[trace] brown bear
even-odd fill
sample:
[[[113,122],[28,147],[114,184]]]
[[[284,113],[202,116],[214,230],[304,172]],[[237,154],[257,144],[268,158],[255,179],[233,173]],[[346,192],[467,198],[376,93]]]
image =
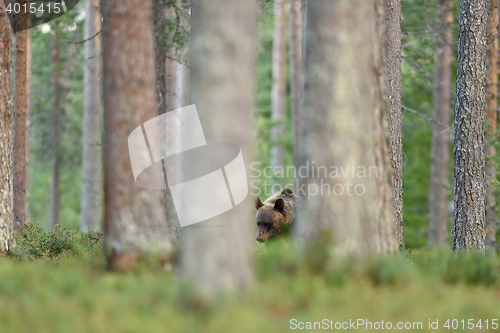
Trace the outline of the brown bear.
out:
[[[278,234],[295,219],[296,213],[296,209],[298,205],[298,196],[293,193],[289,188],[283,188],[264,202],[258,197],[255,198],[255,206],[257,210],[256,219],[258,230],[258,235],[256,240],[262,243],[267,241],[273,235]]]

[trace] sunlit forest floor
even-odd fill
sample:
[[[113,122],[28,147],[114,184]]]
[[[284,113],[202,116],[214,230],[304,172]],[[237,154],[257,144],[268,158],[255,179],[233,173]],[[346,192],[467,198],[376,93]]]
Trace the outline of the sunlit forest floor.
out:
[[[19,245],[9,256],[0,258],[0,332],[73,332],[290,332],[290,321],[296,318],[297,322],[320,322],[324,320],[343,323],[360,319],[374,323],[422,322],[422,331],[428,331],[429,321],[439,320],[439,331],[449,331],[444,326],[447,319],[456,319],[461,329],[463,319],[467,328],[468,319],[474,319],[474,325],[482,318],[482,329],[475,327],[469,331],[487,331],[484,320],[500,319],[500,266],[495,258],[474,254],[453,256],[447,249],[432,252],[414,251],[396,257],[358,261],[332,261],[326,259],[325,251],[316,250],[300,262],[287,240],[280,239],[267,243],[265,250],[256,250],[256,281],[253,289],[244,296],[222,298],[212,307],[194,295],[179,280],[175,267],[169,271],[152,258],[144,258],[131,272],[106,272],[99,235],[82,235],[68,229],[57,229],[52,232],[30,226],[18,240]],[[360,326],[358,330],[365,331],[365,326]]]

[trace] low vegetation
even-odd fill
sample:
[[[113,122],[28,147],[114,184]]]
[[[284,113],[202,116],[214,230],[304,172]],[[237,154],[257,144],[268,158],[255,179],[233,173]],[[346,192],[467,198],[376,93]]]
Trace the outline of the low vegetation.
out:
[[[68,228],[56,228],[52,231],[40,229],[37,225],[28,225],[18,237],[17,246],[10,256],[0,258],[0,320],[1,332],[112,332],[284,332],[290,330],[290,321],[295,318],[299,322],[321,322],[325,319],[340,322],[361,319],[373,322],[422,322],[423,330],[427,330],[429,321],[439,320],[439,331],[449,331],[444,326],[447,319],[482,320],[490,320],[500,318],[500,264],[496,259],[471,253],[454,255],[449,250],[414,251],[390,258],[376,258],[359,261],[327,261],[325,254],[313,253],[313,257],[321,259],[299,261],[291,243],[285,239],[270,240],[264,247],[257,245],[256,257],[257,273],[253,289],[243,297],[222,299],[214,306],[208,307],[201,299],[183,297],[180,291],[184,286],[174,270],[166,271],[152,258],[144,258],[136,269],[125,274],[106,271],[101,249],[100,235],[81,234]]]

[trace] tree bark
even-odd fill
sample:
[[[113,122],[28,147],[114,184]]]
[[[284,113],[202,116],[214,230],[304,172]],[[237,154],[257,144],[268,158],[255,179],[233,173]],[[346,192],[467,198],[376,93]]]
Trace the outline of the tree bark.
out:
[[[172,232],[167,225],[165,208],[160,190],[145,190],[135,184],[128,149],[128,138],[132,131],[157,115],[155,62],[151,15],[152,11],[151,3],[140,0],[103,0],[101,4],[103,19],[103,30],[104,108],[104,139],[104,197],[105,209],[104,220],[105,250],[109,268],[131,266],[138,254],[149,252],[168,256],[172,248]]]
[[[81,209],[81,223],[80,227],[82,232],[86,232],[101,231],[102,209],[102,166],[101,113],[101,59],[100,55],[101,51],[100,36],[96,36],[85,43],[84,78],[84,99],[83,122],[83,143],[82,166],[82,186]],[[98,9],[99,4],[99,0],[86,0],[86,13],[84,35],[84,40],[93,36],[101,29],[101,16]]]
[[[242,0],[237,2],[230,0],[192,0],[190,59],[190,102],[197,105],[200,118],[208,142],[222,141],[235,143],[240,146],[247,171],[250,170],[252,133],[251,124],[251,114],[254,104],[254,55],[256,6],[254,0]],[[248,195],[241,204],[218,216],[201,223],[183,228],[180,243],[180,274],[186,281],[195,285],[207,299],[214,299],[220,292],[240,292],[249,288],[254,277],[250,247],[253,237],[251,230],[252,202]]]
[[[304,251],[326,238],[327,234],[334,233],[326,241],[336,243],[336,255],[368,255],[374,253],[375,247],[373,236],[378,212],[376,204],[377,188],[375,156],[374,108],[373,88],[375,84],[372,42],[375,37],[375,16],[373,3],[344,0],[316,0],[307,2],[307,9],[305,46],[303,136],[303,141],[300,146],[300,158],[303,168],[301,178],[303,185],[296,193],[303,198],[294,231],[298,248]],[[333,166],[346,173],[339,172],[335,178],[318,170],[321,165],[330,170]],[[366,177],[359,177],[358,167],[364,168]],[[353,175],[350,170],[357,170]]]
[[[498,54],[499,50],[498,33],[499,14],[498,5],[498,0],[490,0],[490,7],[488,37],[489,36],[488,49],[486,107],[487,125],[486,130],[487,134],[486,149],[486,176],[487,180],[486,199],[486,249],[496,253],[496,234],[498,226],[498,219],[495,210],[496,201],[494,193],[494,188],[493,181],[496,177],[497,166],[494,159],[496,152],[494,144],[497,135],[498,77]]]
[[[14,234],[13,192],[12,141],[12,90],[11,75],[12,63],[11,54],[12,32],[8,16],[3,1],[0,1],[0,254],[4,254],[14,247],[15,243]]]
[[[61,92],[60,75],[61,71],[60,67],[61,65],[60,50],[59,31],[56,26],[55,31],[53,44],[54,60],[55,65],[54,72],[54,104],[52,130],[52,152],[53,154],[52,169],[51,198],[50,203],[50,228],[52,228],[59,223],[58,216],[59,218],[59,204],[60,190],[59,186],[60,152],[59,145],[60,147],[60,106]]]
[[[302,59],[303,55],[302,46],[302,13],[301,9],[302,5],[301,0],[290,0],[290,62],[291,80],[290,84],[291,90],[291,107],[292,119],[293,141],[293,162],[295,167],[299,166],[298,156],[301,133],[301,123],[303,96],[303,80]]]
[[[386,0],[377,0],[374,2],[376,15],[376,37],[373,42],[374,52],[374,71],[377,82],[375,86],[375,105],[374,112],[376,141],[375,150],[375,154],[376,164],[378,168],[377,183],[377,208],[378,214],[376,224],[376,233],[373,235],[377,253],[386,254],[396,253],[399,249],[396,227],[394,210],[392,185],[393,177],[392,167],[389,150],[389,119],[387,85],[387,76],[386,59],[387,55],[386,42],[387,37],[386,16]]]
[[[454,125],[455,130],[454,153],[454,164],[455,184],[454,188],[455,204],[453,234],[453,250],[470,249],[485,250],[485,166],[484,143],[484,127],[486,67],[488,0],[460,0],[457,73],[457,92]]]
[[[29,221],[30,212],[29,209],[29,177],[30,155],[30,145],[31,105],[31,88],[32,66],[32,58],[31,43],[30,30],[27,30],[27,51],[26,68],[27,72],[26,89],[26,136],[25,145],[26,159],[25,163],[26,167],[25,190],[26,188],[25,197],[25,221]]]
[[[401,0],[386,0],[386,13],[387,35],[386,43],[387,51],[387,80],[389,117],[390,155],[392,166],[392,171],[393,201],[397,236],[400,252],[405,250],[403,231],[403,185],[402,162],[402,136],[401,124],[402,120],[401,113],[401,89],[402,85],[401,66]]]
[[[27,40],[28,32],[26,29],[28,22],[28,15],[22,12],[15,16],[17,29],[15,41],[15,107],[13,121],[14,140],[13,143],[13,159],[14,177],[13,181],[14,193],[14,216],[16,229],[20,231],[25,223],[26,215],[26,211],[25,207],[26,201],[26,175],[27,171],[26,158],[26,151],[25,147],[26,141],[27,88],[26,84],[27,78]],[[24,1],[18,1],[22,5]]]
[[[449,160],[449,152],[450,134],[448,129],[439,124],[433,123],[431,154],[431,169],[429,211],[429,247],[444,245],[448,237]],[[440,0],[440,35],[436,45],[435,58],[435,66],[433,100],[433,118],[443,124],[449,124],[450,120],[451,76],[451,68],[452,46],[453,40],[451,28],[451,24],[453,20],[452,3],[448,0]]]
[[[286,0],[274,0],[274,29],[273,42],[272,65],[272,71],[273,81],[271,101],[272,105],[272,112],[271,117],[273,121],[277,123],[271,129],[271,138],[272,142],[271,153],[271,166],[274,168],[284,165],[284,149],[283,145],[277,142],[284,133],[285,126],[284,123],[285,114],[286,80]]]

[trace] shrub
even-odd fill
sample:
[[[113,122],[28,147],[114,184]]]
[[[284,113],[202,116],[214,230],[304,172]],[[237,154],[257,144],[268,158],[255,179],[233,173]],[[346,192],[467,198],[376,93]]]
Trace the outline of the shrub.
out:
[[[16,246],[11,250],[10,255],[20,260],[53,259],[66,254],[79,257],[92,257],[100,248],[102,236],[100,233],[81,233],[73,229],[57,225],[51,230],[45,229],[33,223],[28,223],[23,228],[16,236]]]

